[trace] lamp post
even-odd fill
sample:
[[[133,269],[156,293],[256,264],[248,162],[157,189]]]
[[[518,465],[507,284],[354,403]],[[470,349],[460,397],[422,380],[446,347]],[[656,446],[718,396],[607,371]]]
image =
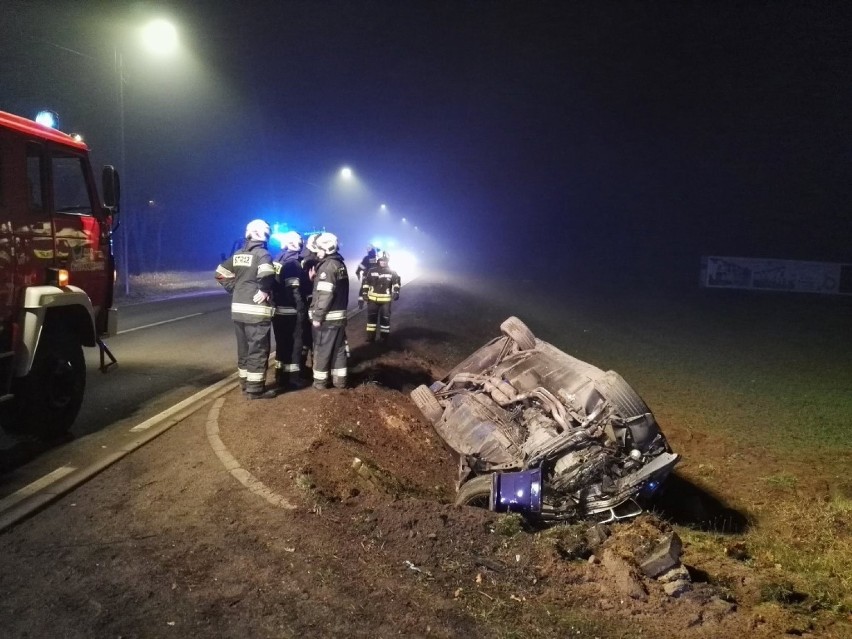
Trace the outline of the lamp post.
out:
[[[147,51],[155,55],[168,55],[174,52],[178,46],[177,32],[173,24],[163,19],[156,19],[147,23],[141,30],[142,43]],[[116,45],[114,51],[116,75],[118,80],[120,147],[121,172],[124,178],[125,183],[129,184],[126,174],[125,99],[125,86],[127,82],[125,71],[124,56]],[[129,239],[127,219],[129,208],[128,203],[131,198],[126,198],[124,215],[125,219],[120,222],[123,258],[122,263],[125,295],[129,295],[130,291],[129,268]]]
[[[116,46],[115,52],[115,66],[118,80],[119,96],[119,111],[120,153],[121,173],[126,181],[126,177],[125,113],[124,96],[124,86],[125,82],[124,71],[123,56]],[[130,290],[129,277],[129,250],[128,233],[126,220],[121,220],[120,222],[122,245],[122,267],[125,295],[129,295]],[[125,218],[128,212],[128,205],[125,201]]]

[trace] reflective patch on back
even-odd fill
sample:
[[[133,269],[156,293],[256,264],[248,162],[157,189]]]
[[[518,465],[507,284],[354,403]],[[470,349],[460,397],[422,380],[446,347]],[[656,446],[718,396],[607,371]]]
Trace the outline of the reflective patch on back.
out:
[[[250,267],[252,265],[253,257],[251,254],[235,254],[233,257],[233,262],[234,266]]]

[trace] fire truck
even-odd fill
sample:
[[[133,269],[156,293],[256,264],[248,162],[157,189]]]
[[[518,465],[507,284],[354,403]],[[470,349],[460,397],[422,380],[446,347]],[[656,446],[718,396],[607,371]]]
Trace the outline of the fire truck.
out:
[[[86,365],[82,346],[100,348],[100,368],[104,371],[116,361],[102,339],[117,332],[117,313],[113,305],[115,269],[111,237],[119,207],[119,176],[113,167],[105,166],[102,173],[103,203],[99,197],[87,147],[78,136],[69,135],[27,119],[0,111],[0,424],[6,431],[53,439],[70,429],[82,404],[86,379]]]

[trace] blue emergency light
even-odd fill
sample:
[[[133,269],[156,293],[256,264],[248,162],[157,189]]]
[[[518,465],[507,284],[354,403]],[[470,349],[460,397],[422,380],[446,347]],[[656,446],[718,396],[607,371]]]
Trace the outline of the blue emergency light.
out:
[[[43,110],[38,112],[35,118],[35,122],[44,126],[54,129],[58,127],[59,119],[55,111]]]

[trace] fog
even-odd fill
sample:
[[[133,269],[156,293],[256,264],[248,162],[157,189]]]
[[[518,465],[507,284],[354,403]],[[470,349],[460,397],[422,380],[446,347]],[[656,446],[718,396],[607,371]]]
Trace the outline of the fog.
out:
[[[97,164],[114,163],[122,169],[124,231],[129,234],[131,269],[213,268],[253,217],[302,231],[324,228],[339,235],[347,259],[357,260],[376,237],[444,266],[511,274],[658,285],[668,281],[695,282],[701,254],[852,262],[852,182],[849,178],[851,124],[852,8],[843,2],[809,3],[459,2],[251,2],[239,7],[223,2],[152,4],[6,1],[0,30],[0,109],[31,117],[42,107],[59,112],[63,129],[83,133]],[[149,60],[135,42],[138,26],[154,15],[171,18],[180,32],[180,53],[172,60]],[[124,61],[125,160],[122,164],[116,48]],[[355,180],[341,181],[338,170],[351,166]]]

